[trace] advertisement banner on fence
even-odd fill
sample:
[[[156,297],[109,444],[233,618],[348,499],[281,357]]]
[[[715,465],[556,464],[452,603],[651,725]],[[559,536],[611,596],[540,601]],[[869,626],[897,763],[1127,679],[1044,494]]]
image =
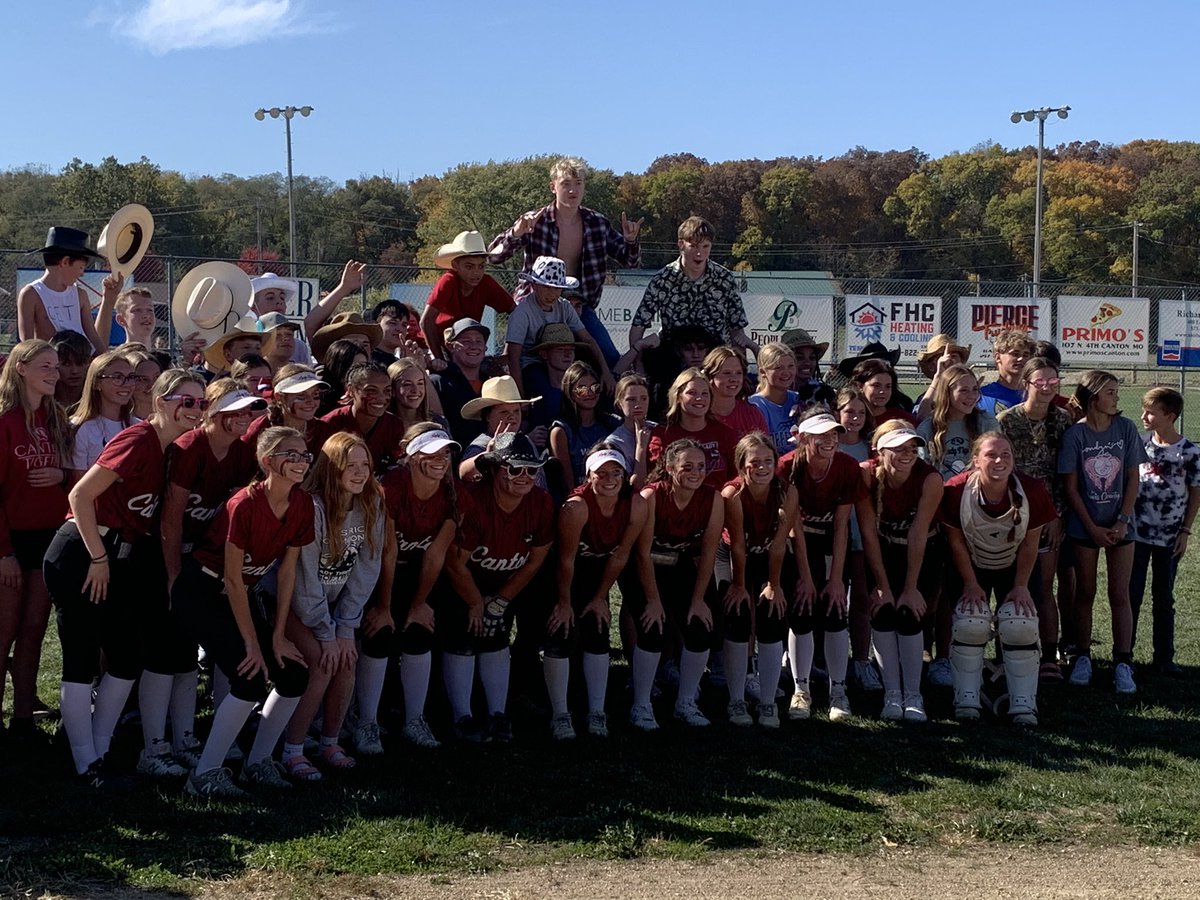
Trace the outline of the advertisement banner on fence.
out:
[[[1146,364],[1149,348],[1149,300],[1144,298],[1063,296],[1057,299],[1058,326],[1056,343],[1065,362],[1089,362]]]
[[[779,295],[747,293],[742,295],[748,325],[744,332],[759,345],[780,340],[783,333],[795,329],[803,329],[809,332],[816,341],[832,343],[834,338],[833,297],[786,297]]]
[[[1047,299],[1016,300],[999,298],[983,298],[975,296],[959,297],[957,340],[970,349],[970,359],[973,364],[988,363],[993,359],[992,345],[996,336],[1002,331],[1018,327],[1027,332],[1035,339],[1049,339],[1052,333],[1051,322],[1051,301]]]
[[[1200,365],[1200,303],[1174,300],[1162,300],[1159,304],[1158,325],[1159,345],[1157,349],[1157,361],[1159,365],[1195,367]]]
[[[866,344],[880,341],[889,349],[901,347],[900,363],[915,364],[918,353],[924,349],[930,339],[941,330],[941,311],[942,301],[940,297],[911,296],[846,295],[846,357],[859,355]]]

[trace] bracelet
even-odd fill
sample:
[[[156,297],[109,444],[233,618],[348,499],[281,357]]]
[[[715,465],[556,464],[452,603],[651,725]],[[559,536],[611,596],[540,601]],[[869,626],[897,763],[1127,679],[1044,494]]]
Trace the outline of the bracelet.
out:
[[[107,554],[91,559],[92,564],[104,564],[108,562],[108,558]]]

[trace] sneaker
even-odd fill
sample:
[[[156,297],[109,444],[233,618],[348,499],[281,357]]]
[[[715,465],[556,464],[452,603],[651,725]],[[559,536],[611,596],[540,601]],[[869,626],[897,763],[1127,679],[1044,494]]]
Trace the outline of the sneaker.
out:
[[[170,752],[159,754],[153,754],[143,750],[140,754],[136,769],[138,774],[159,778],[183,777],[187,775],[189,770],[176,760]]]
[[[190,733],[185,733],[179,746],[172,751],[175,759],[189,770],[195,769],[199,763],[203,744]]]
[[[469,715],[461,718],[453,723],[452,731],[456,739],[463,742],[479,743],[484,740],[483,730],[475,718]]]
[[[437,749],[442,745],[435,737],[426,721],[423,717],[418,717],[404,726],[403,734],[406,739],[418,747],[425,749]]]
[[[758,708],[758,721],[760,726],[771,729],[779,729],[780,723],[777,707],[774,703],[769,703],[765,704],[760,704]]]
[[[498,743],[511,743],[513,739],[513,734],[511,722],[508,716],[502,713],[494,713],[490,718],[486,740]]]
[[[927,681],[931,686],[942,687],[953,687],[953,675],[950,661],[946,658],[938,658],[929,664],[927,672]]]
[[[1132,694],[1136,693],[1137,689],[1134,679],[1132,666],[1128,663],[1122,662],[1116,665],[1114,672],[1114,686],[1117,693],[1122,694]]]
[[[923,698],[921,694],[913,692],[903,695],[903,717],[904,721],[913,722],[927,722],[927,717],[923,703]]]
[[[1089,656],[1083,655],[1075,657],[1075,662],[1068,680],[1068,683],[1075,686],[1089,686],[1092,679],[1092,662]]]
[[[904,708],[902,699],[902,695],[900,691],[885,691],[883,706],[880,715],[881,719],[894,721],[901,720],[904,716]]]
[[[844,683],[831,683],[830,690],[830,702],[829,717],[831,721],[837,721],[851,717],[852,713],[849,703]]]
[[[569,741],[576,739],[576,733],[573,724],[572,718],[570,714],[565,714],[552,717],[550,728],[552,738],[556,741]]]
[[[804,720],[810,718],[811,712],[811,695],[807,687],[808,682],[801,682],[802,687],[798,687],[793,694],[789,704],[788,717],[793,720]]]
[[[677,703],[674,712],[674,718],[691,727],[705,727],[710,725],[710,721],[703,714],[694,700],[687,699]]]
[[[185,787],[185,793],[191,796],[204,799],[244,800],[250,796],[235,784],[229,769],[220,767],[203,773],[189,775]]]
[[[736,726],[752,726],[753,720],[747,710],[746,702],[743,700],[732,700],[728,703],[727,710],[728,719],[730,723]]]
[[[981,712],[978,707],[970,706],[956,706],[954,712],[956,719],[960,721],[974,721],[979,720],[981,716]]]
[[[383,754],[384,748],[381,742],[379,725],[375,722],[369,722],[358,725],[355,729],[352,743],[357,753],[362,756],[377,756]]]
[[[282,764],[269,757],[254,764],[244,767],[240,776],[240,780],[243,784],[254,785],[275,789],[290,789],[294,786],[285,776],[286,770]]]
[[[1151,668],[1156,674],[1173,678],[1181,677],[1184,673],[1183,668],[1173,661],[1167,661],[1165,662],[1153,662]]]
[[[106,767],[104,759],[100,758],[94,761],[85,772],[77,776],[79,783],[93,790],[100,791],[120,791],[132,789],[134,779],[112,774]]]
[[[609,735],[607,721],[607,715],[603,712],[593,712],[588,714],[587,719],[587,731],[589,735],[599,738],[607,738]]]
[[[1038,726],[1038,720],[1036,714],[1031,712],[1026,712],[1012,715],[1012,721],[1014,725],[1030,727]]]
[[[855,660],[854,665],[855,678],[861,691],[870,693],[883,691],[883,685],[877,670],[870,660]]]
[[[630,710],[630,724],[634,727],[642,731],[649,732],[657,731],[659,727],[651,706],[633,705]]]

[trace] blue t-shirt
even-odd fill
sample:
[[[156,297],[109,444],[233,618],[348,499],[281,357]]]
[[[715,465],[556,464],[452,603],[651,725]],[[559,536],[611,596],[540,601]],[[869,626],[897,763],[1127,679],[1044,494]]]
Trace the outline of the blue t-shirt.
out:
[[[1090,517],[1096,526],[1107,529],[1116,523],[1126,488],[1126,470],[1146,462],[1147,458],[1141,438],[1133,421],[1117,415],[1104,432],[1094,431],[1084,420],[1073,425],[1064,433],[1057,469],[1059,473],[1077,475],[1078,489]],[[1073,512],[1068,516],[1067,535],[1079,539],[1088,539],[1088,535],[1077,515]]]
[[[762,412],[767,422],[768,432],[772,438],[779,454],[783,455],[791,449],[791,429],[793,424],[792,413],[800,400],[797,392],[789,390],[784,404],[777,404],[760,394],[751,395],[748,399],[749,403]]]
[[[993,381],[981,387],[981,397],[978,405],[993,417],[997,417],[1003,410],[1022,404],[1026,396],[1023,391],[1010,388],[998,381]]]

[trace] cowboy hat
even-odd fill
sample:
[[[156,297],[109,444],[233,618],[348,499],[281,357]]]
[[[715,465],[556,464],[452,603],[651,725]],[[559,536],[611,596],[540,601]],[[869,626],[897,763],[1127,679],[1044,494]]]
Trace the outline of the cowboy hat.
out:
[[[928,377],[932,378],[934,374],[937,360],[948,348],[959,353],[965,361],[969,358],[970,348],[955,341],[950,335],[942,333],[934,336],[928,341],[926,349],[917,353],[917,360],[918,368]]]
[[[806,329],[791,329],[781,334],[780,341],[794,351],[803,347],[811,347],[816,350],[818,359],[822,358],[829,348],[829,342],[817,342]]]
[[[251,313],[246,313],[241,319],[234,323],[230,329],[213,340],[203,351],[206,360],[215,371],[225,371],[228,367],[224,355],[224,348],[229,341],[240,338],[249,337],[257,339],[261,342],[263,336],[258,330],[258,319]]]
[[[283,313],[271,312],[257,318],[257,329],[262,335],[261,355],[269,357],[274,346],[277,328],[291,328],[294,333],[298,333],[301,327],[298,323],[289,319]]]
[[[114,214],[101,232],[97,242],[97,252],[107,260],[111,272],[119,272],[127,276],[132,275],[149,248],[154,232],[154,218],[147,208],[139,204],[127,204]]]
[[[530,354],[535,354],[542,350],[549,350],[557,347],[570,346],[577,348],[589,348],[588,344],[576,340],[569,326],[563,323],[553,323],[542,326],[537,337],[538,343],[529,350]]]
[[[889,351],[882,343],[872,342],[864,346],[860,355],[841,360],[837,365],[837,371],[847,378],[851,377],[855,368],[862,362],[873,359],[878,359],[888,362],[891,366],[895,367],[901,355],[901,348]]]
[[[481,454],[478,459],[485,469],[495,470],[504,465],[513,465],[524,468],[542,468],[548,460],[535,447],[529,437],[521,433],[507,432],[494,438],[494,449]]]
[[[527,400],[521,397],[515,381],[511,376],[505,375],[488,379],[482,384],[481,396],[468,401],[461,409],[461,418],[471,420],[480,420],[483,410],[498,405],[512,403],[526,405],[532,404],[542,398],[538,397]]]
[[[330,321],[311,336],[311,347],[314,357],[321,359],[331,343],[350,334],[361,334],[367,337],[373,350],[380,343],[382,336],[382,328],[377,324],[365,322],[359,312],[342,312],[335,315]]]
[[[45,246],[28,251],[32,252],[60,251],[75,256],[80,256],[99,260],[104,258],[101,255],[87,246],[88,234],[80,230],[62,226],[51,226],[48,231]]]
[[[535,261],[530,272],[523,272],[518,275],[520,280],[536,285],[564,289],[577,289],[580,283],[577,278],[567,276],[564,261],[556,257],[548,256],[539,256]]]
[[[482,235],[477,231],[463,231],[456,236],[453,241],[440,247],[435,256],[435,266],[447,269],[451,268],[454,260],[464,256],[488,256],[488,251]]]
[[[190,270],[180,281],[173,295],[171,313],[174,328],[181,339],[195,332],[207,342],[211,342],[232,328],[249,310],[251,283],[249,276],[238,266],[228,262],[215,261],[204,263]]]
[[[252,297],[260,292],[271,289],[280,290],[291,297],[299,294],[299,285],[293,280],[268,272],[251,279]]]

